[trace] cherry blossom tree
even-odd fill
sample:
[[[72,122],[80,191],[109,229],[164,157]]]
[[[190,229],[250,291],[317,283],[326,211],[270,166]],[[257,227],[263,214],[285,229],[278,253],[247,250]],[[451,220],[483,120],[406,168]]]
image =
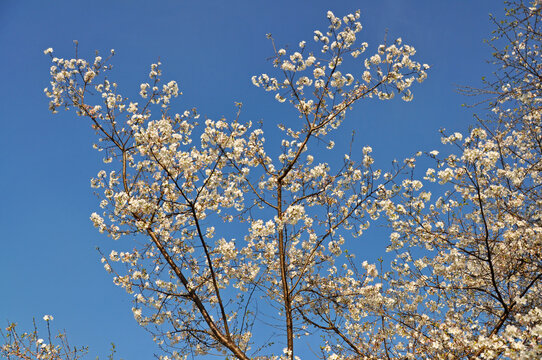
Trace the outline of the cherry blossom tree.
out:
[[[325,32],[314,31],[314,42],[301,42],[292,52],[277,47],[271,37],[274,53],[272,73],[252,77],[253,84],[273,94],[278,102],[293,105],[298,115],[278,125],[283,138],[266,140],[262,128],[240,120],[241,104],[235,119],[202,119],[195,108],[175,113],[173,104],[180,91],[175,81],[163,82],[160,62],[150,66],[149,81],[140,85],[139,99],[128,99],[108,77],[113,54],[91,60],[56,58],[51,48],[51,86],[45,90],[52,112],[64,108],[88,119],[99,138],[94,148],[103,153],[105,166],[90,183],[101,193],[100,211],[90,217],[97,229],[114,239],[133,243],[133,250],[104,254],[102,262],[117,284],[134,297],[133,314],[138,323],[150,331],[163,353],[161,359],[184,359],[188,354],[215,355],[239,359],[299,359],[302,338],[320,341],[312,356],[324,359],[448,359],[539,358],[542,353],[542,239],[540,178],[542,143],[539,106],[540,4],[509,3],[505,22],[496,22],[494,62],[498,65],[496,81],[483,90],[466,89],[467,93],[486,97],[493,115],[480,120],[469,134],[444,135],[443,143],[452,145],[446,157],[435,151],[426,154],[436,165],[422,172],[414,156],[383,171],[375,166],[369,145],[363,148],[360,158],[334,151],[334,139],[351,106],[367,98],[412,100],[411,85],[424,80],[429,66],[413,60],[415,49],[399,40],[381,45],[368,55],[368,43],[359,43],[359,11],[340,18],[328,11],[329,26]],[[349,252],[352,239],[360,236],[377,219],[386,220],[392,229],[389,254],[394,256],[391,265],[369,263]],[[24,352],[23,339],[39,342],[37,334],[21,338],[12,326],[2,353],[13,356]],[[61,345],[51,347],[51,359],[71,359]],[[331,164],[318,160],[325,148],[341,160]],[[352,61],[361,72],[350,74],[343,70]]]
[[[466,136],[456,133],[443,137],[441,141],[454,147],[448,156],[439,157],[438,151],[430,154],[435,160],[435,168],[428,168],[422,181],[403,180],[402,201],[396,203],[390,217],[393,228],[390,250],[398,252],[388,286],[396,296],[389,309],[400,324],[406,341],[405,356],[413,353],[408,348],[416,344],[423,353],[416,358],[538,359],[542,357],[542,177],[542,136],[540,103],[542,84],[540,13],[540,1],[530,4],[507,1],[506,19],[502,21],[493,18],[496,28],[490,43],[494,50],[493,62],[497,70],[494,82],[487,80],[485,89],[463,88],[466,95],[475,95],[489,106],[489,116],[477,119],[478,123]]]
[[[61,332],[53,336],[51,329],[51,323],[54,317],[50,315],[46,315],[42,317],[46,324],[46,339],[40,338],[37,324],[34,320],[34,328],[32,332],[18,332],[15,323],[10,324],[5,330],[5,333],[0,331],[4,339],[4,343],[0,349],[0,353],[8,359],[56,359],[75,360],[84,358],[88,351],[87,347],[81,347],[71,346],[65,333]],[[110,358],[111,360],[115,351],[113,346]]]

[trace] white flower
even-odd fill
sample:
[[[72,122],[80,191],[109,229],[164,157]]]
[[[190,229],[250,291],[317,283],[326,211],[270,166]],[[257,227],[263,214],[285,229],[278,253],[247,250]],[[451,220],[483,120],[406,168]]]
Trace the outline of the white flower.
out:
[[[90,70],[86,72],[84,76],[84,81],[86,82],[90,82],[96,75],[96,73],[94,71]]]
[[[54,319],[53,316],[49,315],[44,315],[43,318],[44,321],[52,321]]]
[[[133,113],[137,112],[138,103],[136,103],[130,102],[129,106],[127,110],[128,112]]]
[[[376,54],[372,56],[369,60],[371,64],[379,64],[381,63],[381,59],[379,55],[377,54]]]
[[[275,96],[276,100],[282,103],[283,101],[284,103],[286,99],[279,94],[277,93]]]
[[[50,47],[48,48],[45,50],[44,49],[44,54],[51,54],[53,52],[53,48]]]
[[[325,73],[323,69],[318,67],[313,70],[313,75],[315,79],[325,75]]]
[[[305,210],[303,206],[301,205],[293,205],[288,207],[284,213],[284,216],[283,221],[286,223],[294,225],[305,216]]]
[[[305,62],[305,65],[308,66],[312,66],[315,61],[316,61],[316,58],[313,56],[309,56]]]

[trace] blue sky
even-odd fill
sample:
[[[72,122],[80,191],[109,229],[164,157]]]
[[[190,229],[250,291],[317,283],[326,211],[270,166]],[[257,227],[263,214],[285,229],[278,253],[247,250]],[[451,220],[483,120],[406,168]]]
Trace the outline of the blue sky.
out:
[[[361,8],[363,29],[359,37],[370,44],[369,53],[382,41],[387,30],[390,40],[401,36],[404,42],[417,48],[416,60],[432,65],[428,78],[422,85],[414,87],[414,102],[359,103],[344,124],[344,135],[356,129],[356,144],[372,145],[379,165],[385,168],[393,158],[404,158],[419,150],[429,151],[440,146],[438,129],[465,130],[472,122],[472,111],[459,106],[469,100],[456,93],[456,85],[480,85],[481,76],[491,74],[492,68],[486,63],[492,52],[483,42],[492,29],[488,13],[502,14],[503,2],[491,0],[444,0],[272,1],[247,0],[241,1],[139,1],[78,1],[0,0],[0,65],[3,70],[0,92],[0,143],[2,158],[0,170],[0,222],[2,247],[0,253],[0,324],[4,327],[8,319],[28,328],[34,316],[40,319],[45,314],[53,314],[55,326],[68,331],[72,344],[90,345],[92,355],[106,355],[110,342],[115,342],[120,356],[126,359],[150,359],[156,350],[150,336],[136,325],[131,312],[131,298],[114,285],[100,263],[95,247],[109,248],[112,241],[94,230],[88,216],[99,207],[88,182],[101,168],[99,155],[91,148],[94,134],[87,122],[68,113],[50,114],[43,90],[48,84],[49,58],[42,52],[52,46],[59,57],[73,57],[73,40],[77,38],[82,56],[92,56],[96,49],[106,54],[113,47],[116,52],[113,75],[125,94],[137,95],[140,82],[146,81],[150,64],[159,58],[163,64],[164,79],[177,79],[184,94],[178,101],[180,109],[196,106],[200,113],[211,118],[234,117],[234,101],[244,102],[242,120],[263,121],[267,127],[292,114],[285,104],[278,104],[270,94],[252,86],[250,76],[271,71],[272,46],[264,35],[271,32],[279,46],[295,46],[301,40],[311,41],[313,30],[326,28],[325,14],[329,9],[339,16]],[[377,246],[366,257],[378,257]]]

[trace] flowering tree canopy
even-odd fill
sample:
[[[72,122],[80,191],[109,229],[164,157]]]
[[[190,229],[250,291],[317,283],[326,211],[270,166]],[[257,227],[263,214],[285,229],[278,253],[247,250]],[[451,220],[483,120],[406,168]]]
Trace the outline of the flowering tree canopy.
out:
[[[266,141],[262,129],[238,119],[203,120],[194,108],[175,114],[172,103],[181,93],[176,81],[162,82],[160,63],[152,64],[148,82],[140,85],[139,99],[128,99],[107,76],[114,51],[107,57],[61,59],[47,49],[52,59],[51,86],[45,90],[52,111],[69,109],[88,119],[99,138],[95,147],[104,154],[105,168],[90,182],[101,194],[100,211],[90,216],[98,231],[134,244],[132,251],[113,251],[102,258],[105,269],[114,275],[114,283],[134,296],[133,314],[138,323],[149,330],[162,351],[161,359],[182,359],[191,354],[213,354],[239,359],[298,359],[301,338],[319,339],[313,356],[326,359],[450,359],[539,358],[542,354],[542,226],[541,197],[542,141],[541,118],[540,6],[510,3],[505,22],[495,21],[494,60],[498,67],[496,80],[482,90],[464,89],[487,99],[492,115],[480,120],[469,134],[444,135],[442,142],[451,146],[447,157],[433,151],[426,155],[436,165],[420,172],[413,157],[384,171],[375,166],[369,145],[363,148],[361,158],[335,153],[335,164],[318,161],[321,143],[332,153],[337,132],[352,105],[367,98],[412,100],[411,86],[425,79],[430,66],[414,61],[415,49],[398,39],[367,54],[369,45],[358,41],[360,11],[340,18],[328,11],[329,28],[314,32],[314,42],[301,42],[293,52],[274,47],[273,73],[251,77],[254,85],[274,94],[277,101],[292,104],[298,115],[278,125],[283,138]],[[8,329],[2,351],[7,357],[69,359],[79,356],[66,343],[40,342],[37,333],[18,335],[13,326]],[[352,239],[360,236],[377,219],[386,220],[392,230],[388,251],[394,257],[390,266],[359,260],[349,249]],[[343,71],[352,61],[357,73]]]

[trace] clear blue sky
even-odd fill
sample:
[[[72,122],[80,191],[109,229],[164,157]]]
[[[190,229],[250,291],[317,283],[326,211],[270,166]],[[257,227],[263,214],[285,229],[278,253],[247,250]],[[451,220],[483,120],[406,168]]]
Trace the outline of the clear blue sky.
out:
[[[159,58],[164,65],[164,78],[177,80],[184,94],[179,100],[180,108],[196,106],[202,114],[212,118],[234,115],[233,101],[244,102],[243,120],[263,120],[265,124],[276,123],[289,112],[269,94],[252,86],[250,76],[271,71],[271,63],[266,60],[273,52],[265,33],[272,33],[278,45],[295,45],[301,40],[311,40],[313,29],[325,29],[327,9],[340,16],[361,8],[363,29],[360,36],[374,50],[383,39],[387,28],[390,40],[399,36],[417,49],[416,60],[433,65],[426,82],[414,88],[414,102],[359,103],[344,125],[344,135],[356,128],[357,144],[370,144],[384,169],[392,158],[403,158],[419,150],[431,151],[439,145],[438,129],[465,130],[472,121],[472,112],[460,106],[466,99],[456,93],[456,85],[479,85],[481,76],[490,74],[490,49],[483,42],[492,29],[488,13],[502,14],[503,2],[492,0],[371,0],[343,1],[179,0],[175,1],[109,0],[78,1],[0,0],[0,67],[3,71],[0,89],[1,148],[0,185],[0,239],[2,243],[0,254],[0,324],[4,327],[8,319],[28,328],[34,315],[39,320],[45,314],[53,314],[55,326],[67,330],[72,343],[90,345],[92,355],[105,355],[111,341],[116,343],[119,355],[127,359],[150,359],[156,348],[147,333],[136,325],[131,312],[131,297],[115,286],[100,263],[95,247],[110,248],[112,241],[94,230],[88,216],[99,207],[88,182],[100,168],[100,157],[91,148],[94,134],[87,122],[71,113],[50,114],[43,90],[48,84],[49,58],[42,53],[45,48],[54,47],[57,57],[73,56],[73,39],[79,40],[81,55],[90,56],[96,49],[106,53],[114,47],[115,79],[125,94],[136,95],[140,81],[147,81],[148,66]]]

